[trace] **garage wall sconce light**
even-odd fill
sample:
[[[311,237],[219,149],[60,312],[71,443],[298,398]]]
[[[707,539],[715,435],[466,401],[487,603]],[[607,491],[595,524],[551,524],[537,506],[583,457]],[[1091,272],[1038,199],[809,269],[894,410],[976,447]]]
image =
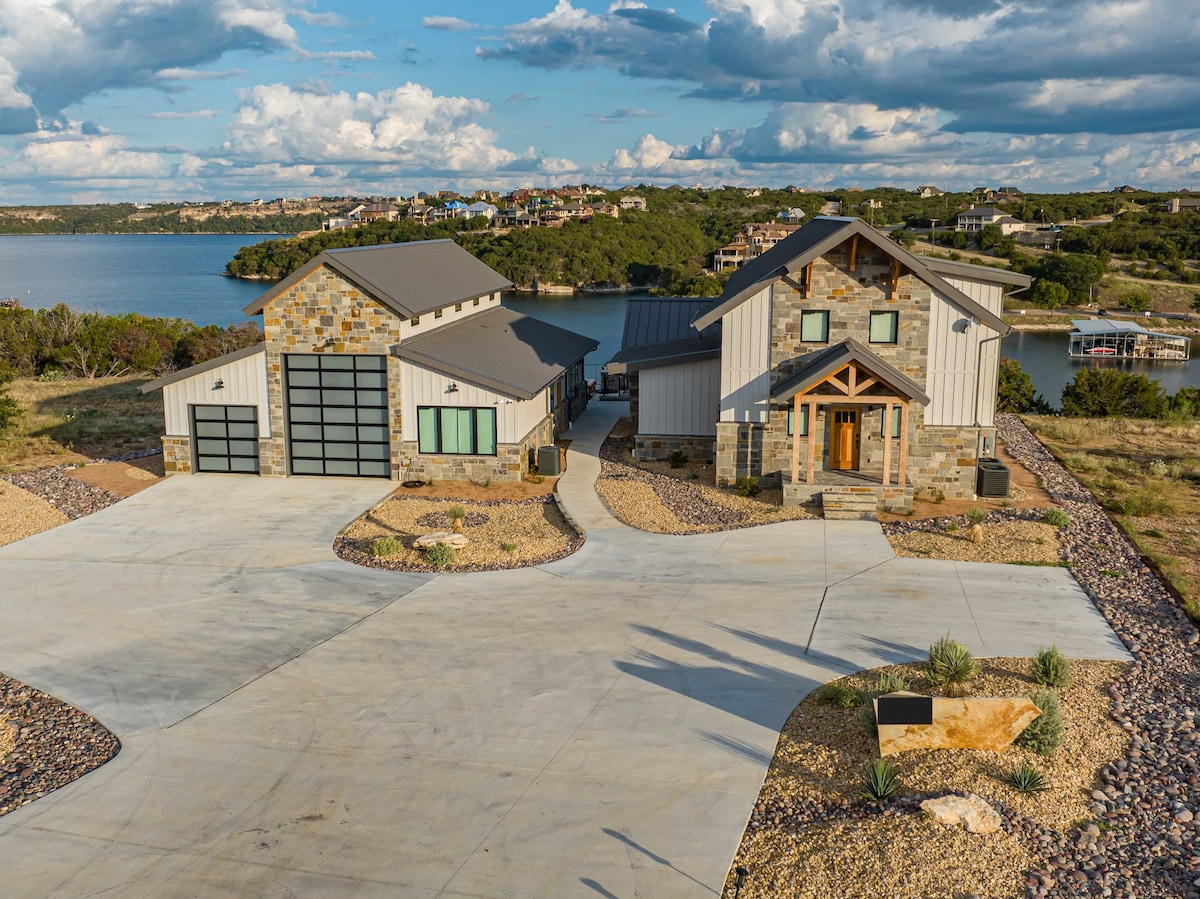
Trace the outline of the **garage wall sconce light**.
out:
[[[223,379],[219,378],[215,380],[212,390],[219,390],[224,389],[225,385]]]

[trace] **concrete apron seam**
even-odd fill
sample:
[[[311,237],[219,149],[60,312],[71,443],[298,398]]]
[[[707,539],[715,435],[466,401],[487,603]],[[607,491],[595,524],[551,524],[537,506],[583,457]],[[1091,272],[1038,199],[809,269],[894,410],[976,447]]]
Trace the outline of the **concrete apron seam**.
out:
[[[837,587],[874,570],[890,563],[893,559],[888,559],[857,572],[832,583],[827,583],[823,590],[821,599],[819,603],[805,648],[805,656],[809,655],[811,651],[811,646],[820,617],[823,608],[830,589]],[[825,542],[826,550],[826,570],[828,570],[828,560],[827,556],[828,538]]]
[[[960,567],[960,563],[954,563],[955,574],[962,591],[963,601],[967,608],[971,616],[976,633],[981,645],[987,647],[987,642],[983,635],[973,609],[971,605],[967,591],[962,579]]]
[[[350,631],[387,609],[396,602],[410,594],[439,575],[434,575],[434,577],[406,591],[397,594],[390,600],[362,617],[355,620],[344,627],[259,673],[240,685],[160,729],[167,730],[187,721],[239,692],[249,686],[340,636]]]
[[[531,780],[527,786],[482,838],[450,876],[438,891],[439,896],[443,895],[451,883],[478,852],[483,845],[500,826],[534,786],[538,783],[540,778],[554,763],[567,745],[590,719],[591,715],[605,700],[615,686],[626,674],[631,666],[638,661],[648,644],[661,634],[663,625],[672,616],[696,584],[691,584],[681,592],[676,602],[663,616],[659,623],[638,647],[629,662],[619,664],[617,673],[603,694],[596,700],[591,711],[581,719],[576,728],[563,741],[559,748]]]

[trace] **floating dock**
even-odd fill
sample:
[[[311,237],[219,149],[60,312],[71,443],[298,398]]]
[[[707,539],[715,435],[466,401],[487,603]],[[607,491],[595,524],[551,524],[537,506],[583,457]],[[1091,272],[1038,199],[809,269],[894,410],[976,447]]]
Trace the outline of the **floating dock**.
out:
[[[1178,335],[1150,331],[1133,322],[1102,319],[1072,320],[1072,329],[1069,336],[1069,356],[1073,358],[1085,358],[1132,359],[1146,361],[1187,361],[1190,356],[1190,338]]]

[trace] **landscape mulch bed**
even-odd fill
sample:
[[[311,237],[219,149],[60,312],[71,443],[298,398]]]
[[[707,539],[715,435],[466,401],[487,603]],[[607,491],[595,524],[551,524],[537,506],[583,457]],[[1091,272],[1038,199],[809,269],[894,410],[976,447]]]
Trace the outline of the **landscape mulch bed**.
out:
[[[45,693],[0,673],[0,719],[6,719],[11,728],[16,746],[0,760],[0,816],[8,813],[78,779],[113,758],[121,748],[118,738],[91,716]]]

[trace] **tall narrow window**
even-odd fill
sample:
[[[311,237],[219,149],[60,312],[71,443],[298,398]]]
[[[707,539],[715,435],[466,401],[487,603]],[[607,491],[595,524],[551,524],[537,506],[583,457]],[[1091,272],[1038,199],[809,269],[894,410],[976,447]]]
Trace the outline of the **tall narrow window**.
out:
[[[496,409],[488,407],[438,407],[424,406],[418,408],[418,449],[421,454],[497,455],[496,423]]]
[[[827,343],[829,338],[829,310],[803,311],[801,315],[801,332],[800,339],[804,342]]]
[[[897,405],[892,407],[891,424],[891,436],[898,439],[901,435],[902,407]],[[882,415],[881,430],[881,436],[886,436],[887,420],[886,406]]]
[[[800,408],[800,425],[799,436],[808,436],[810,424],[809,419],[809,405],[802,405]],[[794,406],[788,406],[787,433],[790,437],[794,435]]]
[[[898,324],[898,311],[871,311],[870,316],[869,342],[873,344],[897,344]]]

